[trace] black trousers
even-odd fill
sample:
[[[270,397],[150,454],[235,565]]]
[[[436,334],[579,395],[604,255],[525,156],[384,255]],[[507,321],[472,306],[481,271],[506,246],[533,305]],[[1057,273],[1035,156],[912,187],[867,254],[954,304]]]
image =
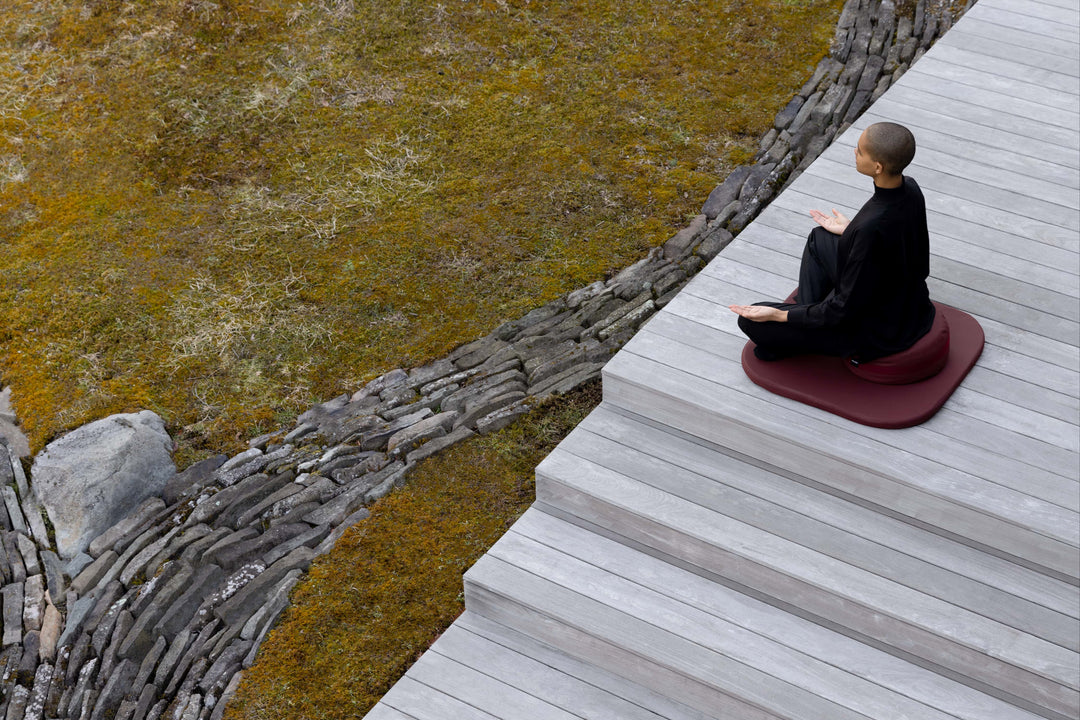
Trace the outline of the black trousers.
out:
[[[738,321],[740,329],[756,344],[755,354],[761,359],[770,360],[800,354],[817,354],[837,356],[847,356],[855,353],[858,347],[858,338],[848,331],[834,328],[804,328],[778,322],[756,322],[740,317]],[[762,302],[755,304],[787,309],[800,305],[813,304],[826,298],[836,285],[839,278],[838,237],[819,226],[811,230],[804,248],[800,266],[797,304]]]

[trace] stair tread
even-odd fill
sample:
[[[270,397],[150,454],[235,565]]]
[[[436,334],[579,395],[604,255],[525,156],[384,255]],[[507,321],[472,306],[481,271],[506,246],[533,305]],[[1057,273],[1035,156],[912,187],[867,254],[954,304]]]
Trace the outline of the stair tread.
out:
[[[1023,495],[899,450],[877,440],[852,433],[844,434],[845,453],[823,450],[835,441],[836,427],[812,417],[776,411],[776,405],[697,375],[624,350],[605,367],[605,400],[619,408],[722,445],[740,454],[750,452],[775,466],[891,516],[1047,570],[1060,576],[1075,578],[1080,567],[1080,551],[1075,540],[1078,515],[1059,506]],[[679,346],[680,362],[686,362]]]
[[[960,576],[795,512],[740,493],[728,492],[718,484],[620,445],[603,448],[601,438],[590,436],[588,420],[538,467],[538,499],[543,505],[650,549],[664,560],[752,590],[775,604],[815,618],[839,630],[891,648],[1041,706],[1069,712],[1076,706],[1080,658],[1076,651],[1076,620]],[[600,453],[607,462],[648,478],[649,482],[627,476],[572,452],[576,446],[585,455]],[[1044,637],[1016,628],[1033,625]],[[708,503],[725,505],[721,510],[711,510]]]
[[[992,557],[981,566],[965,567],[965,560],[978,559],[978,551],[894,521],[907,534],[901,550],[894,547],[894,538],[885,520],[868,510],[716,453],[692,469],[685,468],[689,454],[681,444],[674,459],[656,456],[663,444],[676,444],[673,436],[623,418],[598,415],[587,420],[538,467],[538,499],[559,508],[567,488],[617,505],[701,541],[720,546],[741,542],[746,546],[731,549],[749,558],[774,547],[777,566],[786,566],[799,576],[836,587],[839,592],[863,593],[858,602],[874,602],[866,591],[876,586],[890,613],[897,612],[894,583],[927,597],[914,608],[920,615],[942,604],[953,605],[1075,653],[1080,647],[1080,624],[1076,621],[1075,594],[1067,585]],[[1002,587],[1020,590],[1018,579],[1053,592],[1044,597],[1028,591],[1018,596]],[[793,553],[806,558],[807,552],[821,553],[828,561],[801,566]],[[870,578],[852,588],[849,568]],[[957,623],[950,610],[945,625]],[[966,626],[945,631],[963,632],[972,628]],[[1046,649],[1039,645],[1034,654],[1043,656]],[[782,550],[794,543],[792,553]],[[668,552],[681,554],[674,545]],[[940,566],[946,563],[962,572]],[[583,517],[602,525],[602,520]]]
[[[991,482],[939,460],[922,456],[925,441],[904,437],[919,434],[893,430],[850,428],[855,424],[808,406],[792,402],[796,409],[776,404],[776,396],[757,386],[744,376],[738,356],[719,356],[715,350],[697,347],[684,337],[682,341],[660,334],[650,323],[651,332],[639,333],[605,369],[605,377],[615,376],[637,364],[648,368],[656,381],[673,372],[682,377],[692,376],[698,384],[711,387],[708,399],[690,387],[681,387],[673,397],[681,401],[704,406],[704,400],[717,400],[717,410],[752,427],[813,448],[816,452],[841,457],[846,464],[856,464],[891,478],[911,488],[1006,521],[1027,527],[1049,538],[1077,545],[1080,534],[1076,527],[1077,511],[1018,489]],[[1055,486],[1055,497],[1061,495],[1061,503],[1076,503],[1077,482],[1071,478],[1044,472],[1044,477]],[[745,341],[716,332],[715,339],[741,348]],[[679,368],[669,367],[665,361],[677,356]],[[703,327],[696,337],[698,341],[708,331]]]
[[[482,586],[522,604],[558,616],[558,620],[622,645],[639,655],[683,673],[721,692],[740,693],[750,701],[783,717],[794,708],[816,706],[822,717],[911,717],[928,718],[961,717],[1034,718],[1030,713],[716,583],[536,510],[530,510],[466,576],[467,588]]]
[[[368,719],[415,717],[425,720],[429,715],[413,715],[425,707],[424,697],[431,698],[432,712],[444,712],[449,706],[484,718],[546,720],[600,720],[607,717],[625,720],[709,720],[708,716],[622,678],[570,657],[559,651],[467,611],[451,626],[411,668],[407,676],[413,682],[398,692],[390,694],[368,715]]]
[[[650,425],[638,418],[625,416],[605,404],[592,413],[562,442],[551,460],[539,466],[540,485],[559,454],[570,454],[718,511],[738,513],[732,517],[757,518],[767,513],[773,522],[760,525],[791,535],[790,519],[815,521],[809,527],[843,534],[843,544],[831,546],[831,552],[856,554],[850,543],[853,539],[881,547],[947,573],[941,577],[941,592],[955,594],[969,582],[978,583],[971,589],[994,588],[994,593],[1025,601],[1017,607],[1024,617],[1017,619],[1031,622],[1032,604],[1051,612],[1045,634],[1080,633],[1075,620],[1080,618],[1080,594],[1068,584],[920,528],[889,517],[732,456],[697,439]],[[926,583],[925,577],[914,577],[915,582]],[[1074,640],[1064,644],[1077,650]],[[985,598],[970,598],[979,603]]]
[[[418,682],[411,674],[406,674],[395,683],[372,712],[383,712],[383,707],[416,720],[445,720],[450,717],[459,720],[502,720],[494,716],[478,709],[426,684]],[[369,713],[365,718],[377,717]]]

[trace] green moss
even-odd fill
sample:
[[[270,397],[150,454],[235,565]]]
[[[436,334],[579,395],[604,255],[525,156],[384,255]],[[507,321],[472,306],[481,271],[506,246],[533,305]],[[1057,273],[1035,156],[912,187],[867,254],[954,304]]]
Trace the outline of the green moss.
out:
[[[261,646],[255,665],[246,672],[225,717],[231,720],[266,720],[360,718],[462,610],[461,576],[532,502],[534,495],[534,466],[601,400],[598,380],[527,415],[501,432],[468,440],[420,463],[406,486],[373,505],[371,516],[345,533],[331,553],[316,560],[306,578],[295,588],[289,609]]]
[[[149,407],[163,414],[182,447],[181,463],[213,450],[236,450],[254,425],[268,425],[394,366],[418,365],[547,300],[633,261],[681,227],[724,173],[751,155],[757,138],[825,51],[840,0],[724,0],[703,3],[601,2],[294,3],[281,1],[216,3],[11,1],[0,8],[0,220],[0,371],[36,450],[54,435],[109,412]]]

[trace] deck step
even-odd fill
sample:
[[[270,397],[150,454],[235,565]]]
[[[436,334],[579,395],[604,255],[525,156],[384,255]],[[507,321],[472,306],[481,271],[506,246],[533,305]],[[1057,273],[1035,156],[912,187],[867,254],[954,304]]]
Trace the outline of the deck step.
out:
[[[1031,477],[1019,481],[996,470],[989,451],[973,442],[955,440],[953,425],[960,423],[976,434],[984,424],[975,416],[944,410],[940,431],[933,419],[922,427],[888,431],[860,426],[820,410],[770,394],[746,378],[737,360],[745,339],[736,335],[722,296],[712,306],[712,317],[696,305],[695,283],[710,286],[701,294],[734,292],[702,274],[662,312],[646,325],[604,369],[604,399],[611,405],[716,444],[740,456],[759,458],[792,480],[823,489],[882,513],[1006,558],[1074,584],[1080,580],[1080,517],[1075,508],[1079,487],[1075,478],[1076,451],[1051,448],[1045,454],[1056,470],[1033,472],[1038,463],[1028,461],[1045,445],[1028,435],[1002,426],[985,427],[1000,439],[1002,465],[1016,464],[1010,453],[1023,460]]]
[[[696,574],[533,508],[466,575],[466,604],[474,613],[555,646],[576,657],[687,704],[710,717],[827,719],[904,718],[927,720],[992,717],[997,720],[1034,719],[1035,714]]]
[[[760,599],[937,670],[1012,702],[1066,716],[1074,716],[1080,704],[1077,692],[1080,669],[1080,612],[1075,591],[1064,583],[808,487],[705,446],[601,406],[584,421],[537,469],[538,507],[700,575],[750,592]]]
[[[482,718],[486,720],[599,720],[606,717],[622,720],[709,720],[709,716],[610,673],[584,663],[524,635],[468,611],[455,622],[411,668],[404,683],[398,683],[367,716],[368,720],[445,720],[449,718]]]

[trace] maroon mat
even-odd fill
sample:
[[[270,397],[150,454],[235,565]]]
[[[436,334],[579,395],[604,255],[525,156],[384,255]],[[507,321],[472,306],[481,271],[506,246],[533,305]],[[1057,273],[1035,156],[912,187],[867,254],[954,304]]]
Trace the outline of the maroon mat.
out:
[[[938,312],[944,313],[949,325],[950,347],[948,360],[940,373],[919,382],[901,385],[878,384],[860,378],[847,369],[844,358],[815,355],[805,355],[769,362],[758,360],[753,353],[754,343],[748,342],[742,351],[742,365],[748,377],[755,383],[775,393],[816,407],[865,425],[884,428],[903,428],[923,423],[936,413],[961,382],[981,354],[984,342],[984,334],[980,325],[970,314],[935,302]]]

